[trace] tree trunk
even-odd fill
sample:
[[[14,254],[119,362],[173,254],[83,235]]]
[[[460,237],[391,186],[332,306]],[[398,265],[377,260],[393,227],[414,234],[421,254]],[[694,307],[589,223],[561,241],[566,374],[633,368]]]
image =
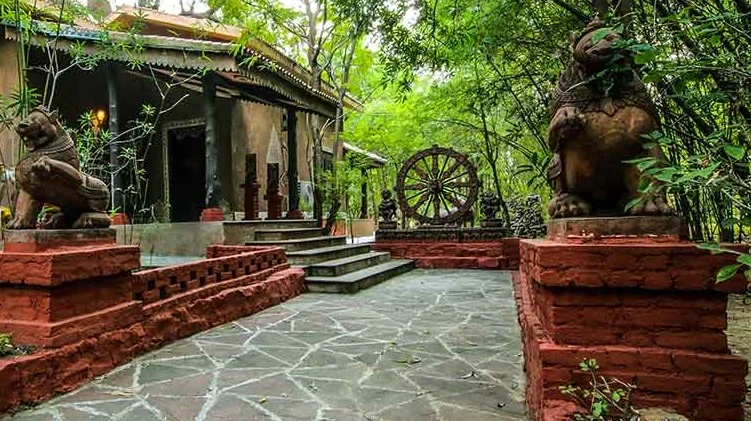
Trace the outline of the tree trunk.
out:
[[[332,179],[335,184],[337,184],[337,177],[336,164],[338,151],[340,147],[340,136],[342,112],[341,101],[337,108],[334,125],[334,147],[333,154],[334,156],[332,170]],[[326,220],[325,230],[327,233],[331,233],[337,218],[338,212],[341,205],[340,203],[341,199],[338,186],[335,186],[332,197]]]

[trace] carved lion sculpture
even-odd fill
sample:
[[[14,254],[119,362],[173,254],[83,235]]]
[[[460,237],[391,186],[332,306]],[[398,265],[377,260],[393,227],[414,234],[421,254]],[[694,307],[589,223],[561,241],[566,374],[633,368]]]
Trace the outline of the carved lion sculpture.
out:
[[[614,62],[614,54],[619,52],[614,45],[622,36],[612,31],[601,39],[594,33],[605,26],[600,20],[588,24],[582,36],[573,41],[573,58],[559,78],[551,108],[551,121],[548,132],[548,143],[554,155],[548,172],[556,195],[548,207],[550,217],[556,218],[592,215],[603,216],[622,215],[627,204],[633,199],[640,197],[639,186],[641,174],[637,167],[623,162],[629,160],[648,156],[664,159],[660,147],[645,150],[643,136],[660,129],[652,101],[628,59],[624,63],[630,70],[619,74],[607,88],[595,76]],[[627,210],[630,215],[665,215],[674,213],[662,195],[647,196],[637,205]]]
[[[57,206],[61,211],[50,218],[43,228],[101,228],[110,226],[110,219],[106,213],[109,200],[109,192],[105,182],[85,174],[79,170],[79,157],[72,140],[58,120],[57,112],[51,112],[43,107],[37,107],[31,111],[28,117],[17,125],[16,131],[24,142],[28,152],[16,167],[16,179],[20,187],[16,208],[16,217],[8,224],[8,229],[22,229],[35,228],[39,211],[45,203]]]

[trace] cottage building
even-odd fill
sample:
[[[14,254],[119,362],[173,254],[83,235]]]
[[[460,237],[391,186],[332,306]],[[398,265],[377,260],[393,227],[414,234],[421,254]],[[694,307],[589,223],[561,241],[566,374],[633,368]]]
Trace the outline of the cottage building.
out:
[[[141,208],[162,210],[153,215],[162,221],[181,222],[217,219],[217,209],[223,209],[224,213],[245,212],[248,172],[254,171],[259,187],[261,217],[266,212],[267,164],[279,163],[279,185],[283,198],[283,212],[296,212],[302,206],[310,209],[313,201],[314,135],[321,134],[323,154],[342,156],[342,150],[334,151],[330,127],[338,107],[356,108],[360,104],[349,96],[339,105],[332,87],[325,83],[318,89],[313,86],[311,73],[272,46],[256,39],[237,45],[242,33],[239,29],[196,18],[171,15],[151,10],[122,7],[109,16],[106,30],[84,22],[59,25],[33,25],[29,29],[6,23],[0,27],[0,94],[9,99],[17,88],[19,78],[16,58],[20,41],[30,44],[27,67],[29,86],[41,94],[51,82],[48,70],[50,57],[54,56],[58,70],[74,65],[56,78],[52,108],[58,109],[65,124],[72,127],[81,116],[90,111],[101,127],[126,140],[135,121],[141,119],[145,104],[160,112],[148,140],[143,167],[143,203],[127,203],[132,182],[122,167],[127,141],[114,142],[107,151],[110,168],[118,168],[107,181],[112,187],[114,208],[136,212]],[[4,165],[12,168],[17,158],[18,137],[7,127],[0,135]],[[75,51],[99,59],[95,64],[81,62]]]

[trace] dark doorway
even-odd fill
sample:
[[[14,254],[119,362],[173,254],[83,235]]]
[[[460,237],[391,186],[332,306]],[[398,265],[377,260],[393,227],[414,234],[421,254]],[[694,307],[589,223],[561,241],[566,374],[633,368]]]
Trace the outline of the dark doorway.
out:
[[[186,128],[175,129],[168,131],[169,177],[170,214],[172,222],[185,222],[198,221],[205,204],[205,125],[199,125]]]

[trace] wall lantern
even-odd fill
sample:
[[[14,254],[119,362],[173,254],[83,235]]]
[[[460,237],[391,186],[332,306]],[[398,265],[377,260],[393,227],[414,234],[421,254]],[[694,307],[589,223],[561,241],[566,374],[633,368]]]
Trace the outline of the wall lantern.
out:
[[[99,135],[102,127],[107,117],[107,113],[103,108],[98,110],[92,111],[92,120],[91,122],[92,126],[92,130],[95,135]]]

